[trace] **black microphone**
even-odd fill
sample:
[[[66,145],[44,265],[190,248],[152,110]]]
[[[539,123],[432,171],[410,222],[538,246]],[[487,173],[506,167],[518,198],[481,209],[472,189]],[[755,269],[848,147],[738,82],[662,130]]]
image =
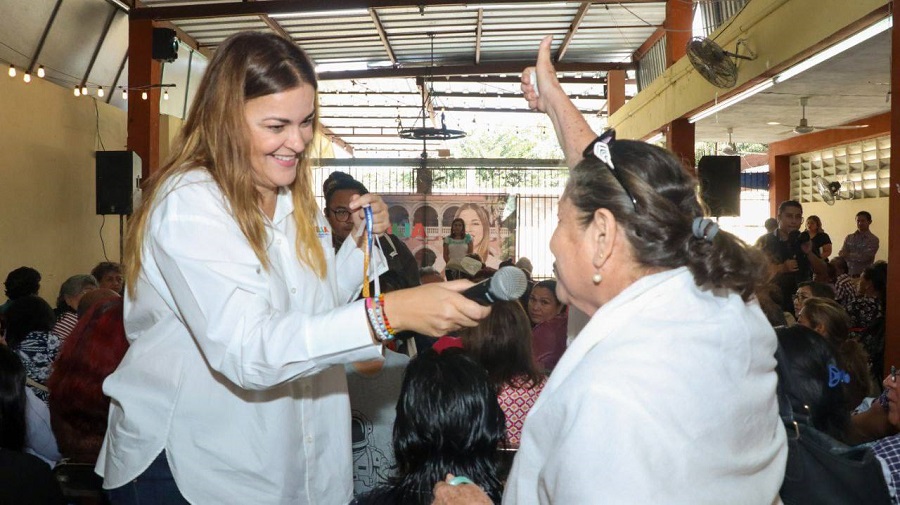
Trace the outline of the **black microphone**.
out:
[[[485,306],[500,301],[510,301],[519,299],[524,293],[527,287],[527,277],[521,269],[513,266],[501,267],[491,278],[482,281],[469,288],[462,293],[464,296]]]

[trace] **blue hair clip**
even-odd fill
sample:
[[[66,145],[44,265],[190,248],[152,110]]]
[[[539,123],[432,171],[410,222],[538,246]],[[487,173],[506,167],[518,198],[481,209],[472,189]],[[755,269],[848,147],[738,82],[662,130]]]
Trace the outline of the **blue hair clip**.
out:
[[[836,366],[832,364],[828,364],[829,378],[828,385],[831,389],[837,386],[841,383],[850,383],[851,379],[849,374],[845,371],[840,369]]]

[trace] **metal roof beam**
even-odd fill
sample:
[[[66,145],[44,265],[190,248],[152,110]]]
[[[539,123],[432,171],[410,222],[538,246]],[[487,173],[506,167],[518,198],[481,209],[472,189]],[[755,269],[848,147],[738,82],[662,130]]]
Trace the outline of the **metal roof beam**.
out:
[[[375,9],[370,7],[368,10],[379,36],[384,46],[386,52],[392,64],[397,64],[397,59],[389,41],[387,34],[379,17]]]
[[[262,2],[235,2],[208,4],[189,4],[176,6],[154,7],[138,7],[131,10],[129,15],[133,19],[169,20],[210,18],[232,16],[246,16],[268,14],[313,13],[311,12],[359,9],[401,7],[421,7],[451,5],[459,5],[459,1],[435,0],[310,0],[301,3],[294,0],[270,0]],[[593,4],[630,4],[659,3],[661,0],[594,0]],[[466,5],[486,5],[502,3],[495,0],[467,0]],[[537,3],[554,3],[554,0],[516,0],[520,4]],[[561,0],[555,0],[559,3],[565,3]]]
[[[320,121],[321,133],[329,138],[333,143],[337,145],[343,149],[352,156],[354,153],[354,147],[351,145],[340,136],[337,135]]]
[[[592,4],[589,2],[582,2],[582,3],[575,15],[567,33],[560,46],[555,57],[555,61],[558,62],[562,60],[574,36]]]
[[[57,15],[62,2],[62,0],[57,0],[41,36],[34,54],[27,70],[28,73],[32,73],[43,48],[44,44]]]
[[[114,7],[110,11],[107,17],[105,24],[90,60],[88,64],[83,77],[79,86],[84,87],[89,77],[97,57],[110,29],[112,23],[119,9]]]
[[[342,80],[372,78],[402,78],[432,76],[438,77],[449,76],[504,74],[519,74],[524,68],[535,65],[533,60],[496,62],[477,65],[444,65],[432,68],[426,66],[374,69],[356,71],[322,72],[318,74],[318,80]],[[636,68],[636,64],[632,62],[596,62],[592,63],[570,62],[563,62],[555,65],[557,72],[591,72],[615,70],[631,70]]]
[[[476,39],[475,46],[475,57],[474,61],[475,65],[480,64],[481,41],[483,29],[483,9],[479,8],[477,11]]]

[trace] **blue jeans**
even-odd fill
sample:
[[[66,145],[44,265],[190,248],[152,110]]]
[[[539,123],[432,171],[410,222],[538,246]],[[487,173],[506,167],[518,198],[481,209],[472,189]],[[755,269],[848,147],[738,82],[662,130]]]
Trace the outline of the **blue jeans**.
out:
[[[164,450],[151,464],[148,469],[131,482],[121,487],[107,491],[107,495],[112,505],[189,505],[178,489],[166,459],[166,454]]]

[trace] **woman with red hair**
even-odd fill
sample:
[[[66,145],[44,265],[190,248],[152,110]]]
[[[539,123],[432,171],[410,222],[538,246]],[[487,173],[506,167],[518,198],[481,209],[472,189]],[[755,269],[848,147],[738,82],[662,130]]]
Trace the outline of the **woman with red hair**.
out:
[[[66,340],[58,356],[49,379],[51,423],[62,456],[73,462],[92,464],[96,462],[107,426],[110,398],[103,393],[102,384],[106,377],[116,369],[128,347],[123,324],[123,301],[119,296],[96,302],[82,318]]]

